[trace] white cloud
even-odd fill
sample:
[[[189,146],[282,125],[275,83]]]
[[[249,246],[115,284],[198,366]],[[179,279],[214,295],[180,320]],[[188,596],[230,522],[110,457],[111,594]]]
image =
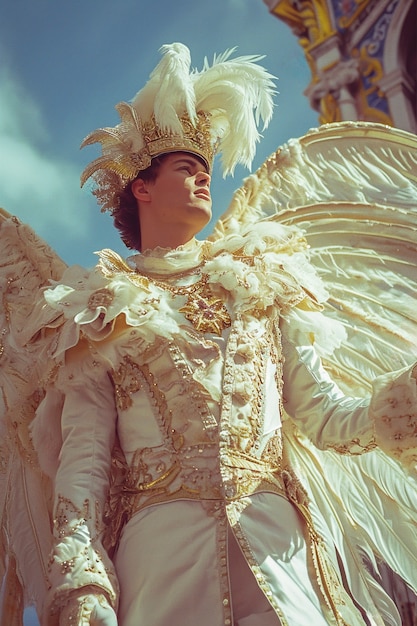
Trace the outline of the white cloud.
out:
[[[9,212],[28,222],[42,235],[47,235],[52,227],[65,229],[65,234],[70,237],[80,235],[85,229],[85,214],[83,221],[74,214],[74,207],[80,206],[81,194],[79,187],[79,167],[52,154],[50,148],[46,149],[46,127],[38,106],[9,71],[3,69],[0,74],[0,205]]]

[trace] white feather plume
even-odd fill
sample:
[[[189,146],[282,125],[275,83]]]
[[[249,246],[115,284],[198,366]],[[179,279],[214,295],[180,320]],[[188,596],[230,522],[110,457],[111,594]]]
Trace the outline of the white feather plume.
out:
[[[179,134],[183,133],[179,117],[186,112],[193,122],[196,116],[194,92],[190,74],[191,59],[189,49],[181,43],[174,43],[170,45],[163,45],[160,50],[163,54],[162,59],[150,75],[149,81],[136,95],[131,102],[132,106],[137,110],[141,118],[145,120],[149,119],[153,113],[158,124],[162,130]]]
[[[214,57],[211,67],[206,58],[202,71],[193,75],[196,100],[196,109],[210,110],[212,131],[219,141],[218,151],[222,153],[222,158],[224,175],[232,173],[237,162],[250,167],[256,148],[256,144],[261,136],[258,130],[259,122],[263,120],[263,130],[268,125],[273,113],[273,95],[275,94],[274,77],[256,62],[264,58],[259,56],[243,56],[231,59],[234,48]]]
[[[256,56],[243,56],[231,59],[235,47],[213,57],[212,66],[205,58],[202,71],[190,70],[191,61],[189,48],[180,43],[161,46],[162,58],[150,75],[148,82],[133,98],[130,103],[120,102],[116,107],[121,119],[120,124],[112,128],[97,129],[87,136],[82,147],[97,142],[101,143],[103,154],[87,166],[81,176],[82,186],[91,175],[96,179],[97,189],[96,195],[103,210],[114,210],[118,205],[120,192],[140,171],[148,166],[157,151],[149,152],[146,134],[143,128],[154,119],[165,140],[172,136],[180,139],[164,145],[162,151],[182,150],[187,132],[182,122],[189,123],[182,118],[187,115],[196,130],[195,136],[203,134],[203,141],[193,138],[190,143],[209,164],[217,152],[222,153],[223,175],[232,174],[238,163],[250,168],[260,136],[258,128],[262,120],[265,129],[271,118],[273,109],[274,77],[257,63],[264,57]],[[199,122],[201,116],[208,121],[200,131]],[[191,148],[187,137],[187,151]]]
[[[202,71],[190,71],[191,61],[190,53],[187,47],[179,42],[160,47],[163,57],[151,74],[148,82],[130,102],[142,120],[148,120],[153,113],[158,124],[164,131],[182,134],[182,128],[179,117],[186,112],[194,123],[196,116],[196,112],[201,110],[210,112],[213,143],[218,142],[218,151],[222,152],[224,175],[232,173],[237,162],[250,167],[260,135],[258,127],[262,119],[264,129],[268,124],[273,113],[274,77],[257,63],[264,57],[258,56],[242,56],[230,60],[235,48],[230,49],[219,55],[214,56],[212,66],[205,58]]]

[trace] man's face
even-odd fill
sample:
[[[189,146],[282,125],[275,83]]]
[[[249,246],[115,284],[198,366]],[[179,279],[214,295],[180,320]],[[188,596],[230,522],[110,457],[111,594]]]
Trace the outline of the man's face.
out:
[[[160,166],[157,177],[154,181],[147,183],[148,191],[151,198],[151,206],[145,206],[144,210],[150,209],[156,228],[174,223],[177,229],[182,225],[186,228],[192,228],[196,234],[210,221],[212,204],[210,192],[210,176],[201,160],[190,154],[183,152],[178,152],[166,155]]]

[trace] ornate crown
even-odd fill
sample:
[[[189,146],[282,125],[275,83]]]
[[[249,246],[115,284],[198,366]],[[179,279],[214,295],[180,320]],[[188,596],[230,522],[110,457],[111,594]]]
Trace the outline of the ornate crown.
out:
[[[153,157],[180,149],[182,151],[194,153],[201,157],[205,162],[208,170],[211,170],[216,146],[212,144],[210,132],[210,114],[203,111],[197,111],[197,118],[194,124],[190,119],[188,115],[184,115],[179,118],[183,131],[183,135],[173,134],[162,131],[156,122],[154,114],[149,122],[143,124],[142,131],[146,146],[138,155],[138,164],[141,169],[148,167]]]
[[[231,173],[238,162],[250,166],[260,136],[257,127],[261,117],[266,127],[272,115],[273,77],[255,62],[262,57],[247,56],[230,59],[233,49],[215,58],[210,67],[206,58],[202,72],[190,71],[191,60],[189,50],[183,44],[175,43],[162,47],[163,58],[151,74],[148,83],[136,95],[130,103],[121,102],[115,106],[121,120],[118,126],[98,129],[89,134],[82,143],[82,147],[99,142],[102,148],[102,155],[87,166],[81,176],[81,186],[92,176],[97,186],[94,192],[103,210],[113,211],[118,205],[120,193],[143,170],[149,167],[153,158],[166,153],[181,151],[193,153],[203,159],[210,171],[216,151],[222,153],[224,175]]]

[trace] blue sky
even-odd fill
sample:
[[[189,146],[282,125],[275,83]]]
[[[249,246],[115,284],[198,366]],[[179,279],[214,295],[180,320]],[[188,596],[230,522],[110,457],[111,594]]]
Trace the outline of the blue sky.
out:
[[[317,114],[311,110],[303,91],[310,80],[310,73],[300,46],[288,27],[270,14],[264,0],[180,0],[70,0],[3,0],[0,27],[0,206],[27,222],[52,245],[66,262],[92,266],[95,262],[94,251],[103,247],[111,247],[125,254],[108,215],[102,215],[88,189],[79,190],[79,174],[97,154],[95,147],[78,150],[82,139],[92,130],[100,126],[114,125],[119,120],[113,106],[121,100],[129,100],[144,83],[160,57],[158,50],[162,44],[178,41],[190,46],[193,67],[200,69],[205,58],[237,45],[237,54],[266,54],[263,65],[279,79],[274,119],[259,146],[252,168],[257,167],[281,144],[318,125]],[[226,210],[234,190],[239,187],[247,171],[237,167],[234,178],[224,181],[219,173],[212,186],[215,216]],[[27,624],[37,624],[32,618],[27,617]]]
[[[144,83],[160,57],[158,50],[162,44],[181,41],[191,48],[193,66],[200,70],[204,58],[234,46],[238,47],[237,54],[266,54],[263,62],[269,71],[279,78],[274,119],[260,144],[253,166],[257,167],[282,143],[317,125],[317,114],[311,110],[303,91],[310,80],[310,72],[299,44],[287,26],[271,15],[262,0],[180,0],[71,0],[3,0],[0,29],[0,206],[31,224],[58,252],[66,262],[91,266],[95,261],[93,251],[103,247],[112,247],[125,254],[109,217],[101,214],[89,189],[79,190],[79,174],[87,163],[97,156],[96,146],[79,151],[81,140],[92,130],[100,126],[114,125],[119,120],[113,106],[121,100],[129,100]],[[220,215],[228,206],[232,193],[240,184],[247,171],[241,168],[236,170],[234,178],[224,181],[219,174],[213,185],[215,215]]]

